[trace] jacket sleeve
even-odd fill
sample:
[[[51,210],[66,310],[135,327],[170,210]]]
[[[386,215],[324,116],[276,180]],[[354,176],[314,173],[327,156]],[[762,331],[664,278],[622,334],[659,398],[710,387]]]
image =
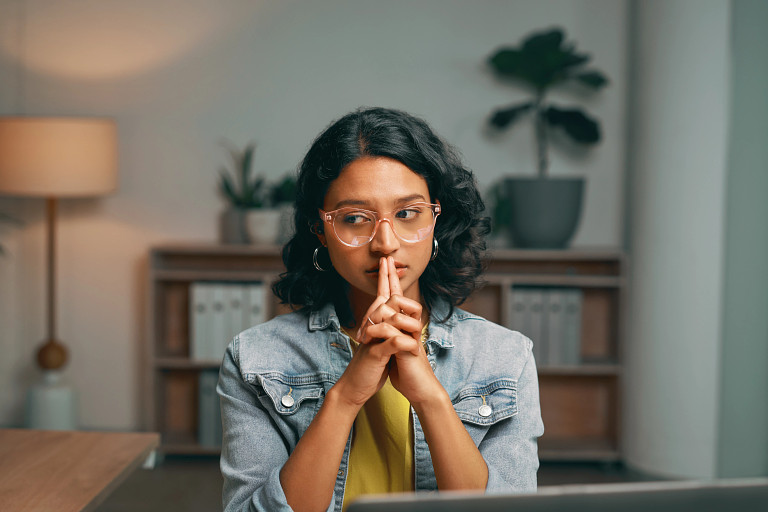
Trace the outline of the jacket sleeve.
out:
[[[508,420],[502,421],[492,426],[478,447],[488,466],[488,479],[486,493],[516,493],[537,492],[537,472],[539,465],[537,439],[545,432],[540,411],[538,382],[535,362],[530,349],[532,343],[528,340],[528,355],[520,377],[517,383],[517,414]]]
[[[228,348],[221,366],[217,391],[220,397],[223,435],[220,465],[224,481],[222,498],[224,511],[290,511],[278,475],[289,456],[286,443],[256,395],[255,389],[242,378],[238,364],[239,338],[236,337]]]

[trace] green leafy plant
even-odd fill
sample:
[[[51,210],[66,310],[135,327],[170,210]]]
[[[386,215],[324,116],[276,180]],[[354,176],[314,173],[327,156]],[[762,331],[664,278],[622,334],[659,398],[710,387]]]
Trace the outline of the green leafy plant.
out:
[[[252,176],[252,165],[256,144],[252,142],[246,145],[244,151],[239,151],[233,148],[229,149],[233,167],[232,175],[223,166],[220,170],[220,176],[219,189],[232,206],[243,209],[260,208],[264,206],[267,199],[267,194],[264,177],[258,176]]]
[[[253,176],[252,162],[256,147],[256,143],[250,142],[241,152],[231,147],[229,150],[232,161],[233,168],[232,172],[228,172],[223,166],[220,170],[219,189],[232,206],[241,209],[247,209],[264,208],[294,202],[297,191],[296,179],[291,175],[287,175],[277,182],[271,185],[261,176]]]
[[[587,146],[596,144],[601,138],[599,123],[580,108],[562,108],[547,101],[546,96],[551,89],[573,81],[591,90],[598,90],[607,85],[609,81],[601,71],[585,68],[591,59],[590,55],[577,52],[574,44],[566,42],[564,31],[558,27],[534,33],[525,38],[518,47],[502,47],[487,59],[498,77],[524,83],[533,93],[533,99],[496,109],[489,119],[490,124],[497,129],[505,129],[522,119],[527,114],[534,118],[538,163],[538,175],[542,178],[546,177],[549,164],[548,154],[549,138],[548,130],[560,129],[574,142]]]
[[[291,175],[287,175],[281,180],[275,184],[270,189],[270,200],[271,204],[276,206],[282,204],[294,203],[297,192],[297,183],[295,178]]]

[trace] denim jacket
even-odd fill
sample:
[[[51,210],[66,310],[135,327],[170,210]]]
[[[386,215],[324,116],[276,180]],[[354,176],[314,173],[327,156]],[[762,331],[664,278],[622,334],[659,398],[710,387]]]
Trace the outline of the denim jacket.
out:
[[[311,314],[296,312],[280,316],[242,332],[229,345],[221,367],[217,391],[221,399],[223,434],[221,469],[224,478],[223,503],[225,511],[290,511],[279,478],[279,472],[320,408],[325,395],[341,376],[352,357],[348,339],[340,330],[339,320],[331,304]],[[486,462],[488,469],[487,492],[535,492],[538,465],[537,438],[543,434],[536,369],[531,349],[532,342],[522,335],[459,309],[444,322],[437,322],[447,314],[447,305],[439,305],[432,310],[427,347],[428,358],[436,375],[452,400],[455,410]],[[435,491],[437,487],[429,449],[417,415],[413,412],[415,491]],[[350,432],[338,472],[333,495],[328,511],[341,512],[352,436]]]

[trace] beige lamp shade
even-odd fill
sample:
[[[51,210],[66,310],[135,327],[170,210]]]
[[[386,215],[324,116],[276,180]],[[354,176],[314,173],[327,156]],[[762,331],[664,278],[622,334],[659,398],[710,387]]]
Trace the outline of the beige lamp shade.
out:
[[[0,194],[49,197],[83,197],[106,194],[115,190],[117,182],[117,153],[116,124],[111,120],[99,118],[0,117]]]

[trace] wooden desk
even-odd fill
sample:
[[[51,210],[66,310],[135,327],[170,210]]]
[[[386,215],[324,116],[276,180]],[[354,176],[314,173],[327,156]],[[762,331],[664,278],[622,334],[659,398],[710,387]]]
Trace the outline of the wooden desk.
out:
[[[159,433],[113,433],[70,431],[52,431],[9,429],[0,429],[0,510],[17,512],[30,511],[46,511],[69,512],[94,510],[133,470],[140,466],[159,442]]]

